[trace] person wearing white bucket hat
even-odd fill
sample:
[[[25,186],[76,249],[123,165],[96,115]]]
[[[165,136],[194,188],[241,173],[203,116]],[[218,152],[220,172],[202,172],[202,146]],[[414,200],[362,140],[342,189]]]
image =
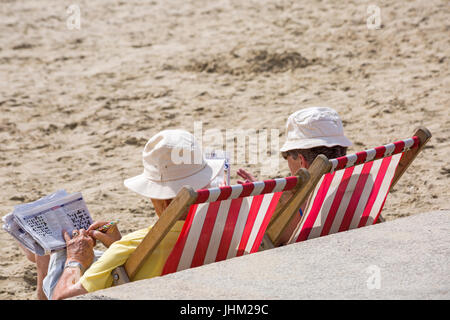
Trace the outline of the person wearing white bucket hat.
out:
[[[184,185],[189,185],[196,189],[210,187],[212,182],[223,169],[224,160],[212,159],[205,159],[201,147],[196,141],[193,135],[183,130],[164,130],[152,137],[146,144],[142,153],[142,157],[144,170],[142,174],[125,180],[124,185],[131,190],[151,200],[155,208],[156,213],[159,217]],[[112,232],[102,233],[94,229],[107,221],[94,222],[88,230],[81,230],[72,240],[67,234],[67,257],[65,251],[49,262],[53,270],[51,279],[44,282],[44,290],[48,298],[63,299],[110,287],[113,282],[111,271],[124,263],[137,247],[147,234],[151,227],[139,230],[122,237],[116,225]],[[136,275],[133,280],[146,279],[161,275],[165,262],[177,240],[185,221],[179,220],[154,251],[146,260]],[[109,248],[93,263],[93,253],[92,238],[100,241]],[[73,271],[79,266],[78,274]],[[81,249],[75,254],[71,253],[77,249]]]
[[[286,126],[286,130],[287,140],[279,151],[284,152],[295,149],[309,149],[321,146],[329,147],[338,146],[348,147],[352,145],[349,139],[345,138],[342,122],[336,111],[328,107],[312,107],[299,110],[289,116]]]
[[[288,161],[288,165],[292,174],[294,174],[301,168],[308,168],[311,163],[319,154],[323,154],[330,159],[336,158],[345,155],[348,147],[352,145],[351,141],[345,137],[342,122],[336,111],[328,107],[312,107],[304,109],[298,111],[289,116],[286,126],[286,134],[287,138],[280,150],[284,159]]]
[[[302,168],[308,169],[311,164],[318,155],[323,154],[330,159],[337,158],[346,155],[347,148],[352,145],[351,141],[345,137],[342,122],[336,111],[328,107],[312,107],[299,110],[289,116],[286,125],[286,140],[280,151],[283,158],[287,161],[290,172],[293,176]],[[281,243],[286,243],[300,220],[306,204],[305,202],[300,209],[300,214],[295,216],[290,223],[281,239]],[[256,181],[255,177],[243,169],[239,169],[237,174],[245,180],[239,183]],[[290,198],[290,194],[286,193],[280,201],[285,202]]]
[[[300,168],[308,168],[312,162],[319,154],[323,154],[330,159],[339,157],[345,155],[348,147],[352,145],[351,141],[345,137],[342,122],[336,111],[328,107],[311,107],[299,110],[289,116],[286,125],[286,140],[280,151],[283,158],[288,161],[289,168],[292,175],[295,175]],[[243,169],[239,169],[237,174],[245,180],[239,183],[256,181],[255,177]]]

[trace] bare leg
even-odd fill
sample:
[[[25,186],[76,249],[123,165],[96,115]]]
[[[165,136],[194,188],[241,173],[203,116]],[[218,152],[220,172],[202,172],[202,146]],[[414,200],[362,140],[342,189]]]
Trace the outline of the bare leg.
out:
[[[43,280],[47,274],[50,257],[49,255],[41,256],[35,254],[21,244],[19,243],[20,248],[23,250],[26,256],[29,261],[35,263],[37,268],[37,298],[40,300],[48,300],[43,290]]]
[[[37,298],[40,300],[47,300],[47,298],[43,290],[43,281],[47,274],[50,257],[49,255],[41,256],[35,255],[37,271]]]
[[[17,242],[19,245],[19,246],[24,252],[27,258],[30,262],[36,263],[35,256],[36,255],[24,246],[21,243]]]

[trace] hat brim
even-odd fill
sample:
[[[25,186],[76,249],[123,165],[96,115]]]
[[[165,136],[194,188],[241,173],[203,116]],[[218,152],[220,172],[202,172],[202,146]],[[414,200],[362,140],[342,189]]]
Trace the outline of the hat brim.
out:
[[[204,168],[198,172],[188,177],[182,179],[163,182],[153,181],[143,174],[124,180],[124,185],[129,189],[145,197],[148,197],[154,199],[161,199],[161,200],[174,198],[183,186],[190,186],[196,190],[203,188],[206,186],[217,176],[224,165],[224,160],[216,159],[208,159]]]
[[[331,137],[325,137],[305,139],[293,140],[287,140],[280,150],[280,152],[285,152],[290,150],[301,149],[309,149],[321,146],[329,147],[338,146],[348,147],[352,145],[351,141],[344,136],[335,136]]]

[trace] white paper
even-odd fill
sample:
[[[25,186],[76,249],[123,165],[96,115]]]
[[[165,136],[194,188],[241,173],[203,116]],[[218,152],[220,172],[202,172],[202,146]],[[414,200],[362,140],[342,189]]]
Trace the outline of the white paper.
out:
[[[20,227],[14,219],[13,213],[11,212],[2,218],[3,222],[3,229],[9,233],[24,246],[32,252],[40,255],[44,255],[45,251],[41,245],[32,237],[25,231]]]
[[[32,236],[44,249],[46,253],[65,248],[66,244],[62,234],[63,230],[67,231],[70,235],[74,229],[88,229],[93,222],[86,205],[82,197],[81,193],[76,193],[45,203],[41,203],[37,206],[30,206],[26,209],[23,209],[13,212],[15,221],[21,228]]]
[[[224,165],[219,173],[215,179],[210,183],[210,187],[218,187],[226,185],[229,186],[230,184],[230,162],[228,153],[226,151],[218,150],[212,150],[214,151],[205,152],[205,158],[208,159],[223,159],[224,161]]]

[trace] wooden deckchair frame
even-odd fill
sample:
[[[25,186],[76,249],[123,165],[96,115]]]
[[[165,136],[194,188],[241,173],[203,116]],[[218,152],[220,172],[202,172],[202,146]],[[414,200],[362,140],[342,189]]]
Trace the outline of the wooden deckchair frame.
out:
[[[112,271],[113,279],[113,285],[118,285],[132,281],[135,276],[142,266],[145,261],[153,252],[171,229],[178,220],[186,213],[190,206],[196,202],[198,194],[191,186],[184,186],[179,192],[154,225],[150,230],[136,249],[130,256],[124,265],[116,268]],[[309,172],[305,169],[300,169],[297,174],[298,179],[295,187],[290,191],[296,194],[305,188],[310,176]],[[298,210],[294,204],[284,206],[277,211],[281,214],[288,210]],[[293,202],[289,200],[288,204]]]
[[[289,202],[291,206],[296,208],[298,210],[294,211],[286,210],[282,212],[275,211],[269,224],[266,233],[265,243],[270,241],[274,247],[281,245],[281,237],[301,206],[305,202],[316,187],[322,176],[330,172],[332,165],[329,159],[323,155],[318,155],[309,168],[310,178],[305,187],[295,195],[291,199]],[[420,126],[415,131],[413,135],[418,137],[420,142],[418,146],[405,151],[397,167],[390,187],[390,191],[392,189],[412,162],[430,139],[432,135],[427,128]]]

